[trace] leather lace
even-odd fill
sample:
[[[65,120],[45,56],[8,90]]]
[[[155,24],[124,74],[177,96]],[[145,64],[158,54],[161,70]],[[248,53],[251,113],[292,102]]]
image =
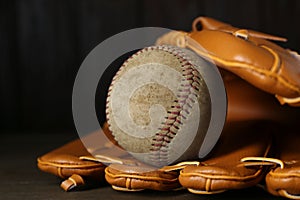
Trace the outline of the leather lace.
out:
[[[284,162],[282,160],[274,158],[260,157],[245,157],[241,159],[242,165],[247,167],[248,166],[252,166],[267,165],[271,165],[275,166],[279,165],[282,170],[284,167]]]

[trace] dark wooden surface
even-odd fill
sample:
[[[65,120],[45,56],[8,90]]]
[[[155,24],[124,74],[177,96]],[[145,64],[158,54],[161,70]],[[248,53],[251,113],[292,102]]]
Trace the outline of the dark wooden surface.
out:
[[[77,138],[77,134],[63,133],[25,133],[3,134],[0,141],[1,162],[0,167],[0,199],[6,200],[13,199],[19,200],[20,199],[28,200],[43,199],[81,199],[79,200],[88,199],[112,199],[122,200],[145,199],[167,199],[165,200],[202,199],[258,199],[280,199],[270,195],[258,187],[237,191],[231,191],[216,195],[194,195],[184,190],[182,191],[161,192],[153,191],[146,191],[135,193],[116,192],[109,186],[82,191],[72,192],[64,192],[59,186],[61,180],[49,174],[44,173],[38,170],[36,166],[36,158],[41,155],[73,139]]]

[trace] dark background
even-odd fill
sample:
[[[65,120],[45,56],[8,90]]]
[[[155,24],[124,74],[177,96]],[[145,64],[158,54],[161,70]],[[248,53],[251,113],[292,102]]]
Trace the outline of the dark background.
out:
[[[127,29],[146,26],[154,26],[189,31],[194,18],[201,16],[209,16],[226,22],[239,27],[255,29],[264,32],[286,37],[290,40],[286,43],[281,45],[300,52],[300,1],[294,0],[249,0],[245,1],[233,0],[169,0],[162,1],[154,0],[18,0],[1,1],[0,3],[0,132],[48,132],[75,131],[72,116],[72,89],[76,74],[83,60],[92,49],[105,39]]]

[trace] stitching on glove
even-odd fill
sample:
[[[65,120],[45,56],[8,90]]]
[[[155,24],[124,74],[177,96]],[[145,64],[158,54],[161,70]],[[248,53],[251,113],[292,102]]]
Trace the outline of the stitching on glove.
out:
[[[133,188],[130,189],[122,187],[116,186],[117,185],[112,185],[112,188],[115,190],[120,191],[131,192],[135,192],[142,191],[145,189],[131,189]]]
[[[279,190],[278,192],[280,195],[288,198],[291,199],[299,200],[300,198],[300,196],[298,195],[294,195],[289,193],[285,190]]]
[[[188,191],[192,192],[190,193],[199,194],[206,194],[204,195],[213,194],[217,194],[225,192],[227,190],[221,190],[213,191],[209,191],[199,190],[188,188]]]
[[[184,177],[188,177],[192,176],[201,177],[208,179],[212,178],[215,179],[221,179],[225,180],[225,179],[229,180],[244,181],[249,180],[255,178],[259,175],[260,175],[262,171],[262,167],[261,169],[257,170],[254,174],[242,177],[240,176],[226,175],[206,174],[194,172],[185,173],[187,172],[180,171],[180,176]]]
[[[277,80],[282,84],[284,85],[291,90],[296,91],[294,92],[300,93],[300,88],[290,82],[286,79],[280,76],[277,76],[277,73],[273,73],[273,71],[278,71],[278,67],[276,66],[280,63],[280,59],[276,52],[272,51],[270,51],[271,49],[267,47],[267,49],[263,44],[261,47],[267,50],[274,56],[276,55],[276,57],[274,57],[275,61],[272,66],[271,71],[263,69],[261,69],[249,64],[235,61],[234,62],[223,59],[216,56],[208,53],[201,50],[203,48],[198,48],[199,44],[192,39],[187,37],[187,42],[186,46],[205,58],[208,59],[215,61],[222,64],[223,66],[250,70],[257,73],[264,75]]]
[[[232,26],[232,25],[222,22],[206,17],[199,17],[195,19],[192,24],[192,30],[195,31],[199,31],[201,30],[197,28],[198,23],[199,24],[202,26],[202,30],[206,29],[207,30],[212,30],[224,32],[232,34],[233,33],[237,30],[241,30],[241,28],[235,27]],[[270,40],[277,41],[285,42],[288,40],[285,38],[268,34],[256,31],[251,30],[247,30],[249,35],[252,37]]]
[[[175,178],[171,179],[159,177],[143,175],[135,174],[114,174],[109,171],[109,168],[106,168],[105,170],[105,174],[113,178],[125,178],[140,179],[144,181],[148,180],[149,181],[156,181],[169,182],[169,183],[173,182],[177,182],[178,180],[178,178]]]
[[[250,166],[267,165],[279,165],[282,170],[284,167],[284,162],[282,160],[274,158],[258,157],[245,157],[241,159],[241,162],[243,162],[243,165],[246,166]],[[252,162],[254,161],[262,161],[260,162]],[[250,163],[245,163],[248,162],[249,162],[250,160]]]
[[[241,30],[238,30],[234,32],[233,31],[233,35],[244,40],[248,40],[249,36],[249,34],[248,30],[244,29],[239,29]]]
[[[299,106],[300,102],[300,97],[294,98],[287,98],[277,95],[275,95],[275,96],[282,105],[286,103],[292,106]]]
[[[113,158],[108,156],[100,155],[95,155],[95,157],[89,156],[82,156],[78,159],[92,161],[94,162],[105,163],[113,164],[114,163],[120,164],[123,164],[123,161],[117,158]]]
[[[38,159],[38,163],[43,165],[47,165],[60,168],[84,168],[91,167],[102,166],[104,165],[99,163],[83,164],[73,164],[59,163],[55,163],[47,161],[43,161],[40,159]]]
[[[186,162],[181,162],[174,165],[166,166],[165,166],[162,168],[158,170],[162,171],[167,172],[180,170],[185,168],[185,167],[193,165],[197,166],[201,165],[201,162],[197,161],[184,161]]]

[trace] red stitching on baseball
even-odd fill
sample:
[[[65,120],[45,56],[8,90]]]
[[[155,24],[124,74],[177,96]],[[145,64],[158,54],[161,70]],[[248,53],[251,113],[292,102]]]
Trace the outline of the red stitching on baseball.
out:
[[[114,85],[118,75],[120,74],[131,60],[135,58],[139,55],[145,52],[152,50],[161,50],[169,53],[175,56],[181,64],[182,68],[182,74],[183,78],[180,87],[179,92],[178,99],[174,100],[173,104],[167,112],[167,116],[165,118],[165,122],[162,122],[162,125],[157,132],[152,140],[150,152],[151,152],[150,157],[154,163],[160,164],[168,161],[169,151],[168,147],[172,140],[180,129],[180,127],[183,123],[182,120],[186,120],[189,114],[193,104],[197,101],[193,99],[199,97],[200,85],[200,75],[198,71],[194,68],[192,63],[190,63],[189,58],[185,54],[185,53],[176,47],[169,46],[163,45],[165,46],[158,46],[148,47],[141,50],[129,57],[122,65],[112,80],[111,84],[108,91],[108,97],[110,97],[113,86]],[[110,98],[107,98],[107,106],[110,102]],[[107,117],[108,116],[107,109],[106,110]],[[108,122],[109,122],[109,117],[107,118]]]
[[[156,47],[150,47],[146,49],[155,50],[164,50],[170,53],[175,56],[179,60],[182,65],[182,69],[184,78],[182,80],[183,82],[179,91],[178,100],[174,101],[175,105],[171,106],[171,111],[168,111],[168,116],[164,118],[167,120],[159,130],[159,134],[156,134],[154,138],[151,150],[151,158],[154,162],[158,164],[163,163],[168,159],[168,145],[176,135],[182,124],[182,119],[187,119],[186,116],[190,114],[190,110],[192,107],[191,103],[195,103],[193,96],[197,97],[200,90],[199,88],[200,84],[199,85],[200,80],[199,73],[193,66],[189,61],[189,60],[183,52],[180,52],[170,46],[165,46],[161,47],[160,46]]]

